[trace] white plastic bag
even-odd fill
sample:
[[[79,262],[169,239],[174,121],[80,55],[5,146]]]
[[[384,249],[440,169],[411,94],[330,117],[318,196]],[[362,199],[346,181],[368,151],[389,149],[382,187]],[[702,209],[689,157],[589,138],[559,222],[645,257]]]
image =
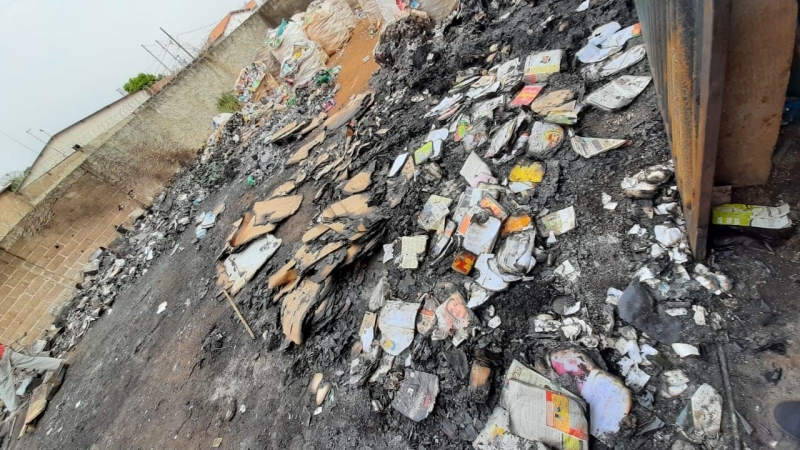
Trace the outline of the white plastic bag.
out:
[[[271,49],[273,55],[277,61],[283,61],[287,56],[291,54],[294,45],[299,44],[303,44],[309,40],[304,32],[300,23],[292,21],[283,21],[281,25],[276,29],[271,31],[268,35],[267,40],[267,44]]]
[[[377,24],[385,21],[384,20],[380,8],[376,0],[358,0],[359,7],[361,8],[364,14],[371,24]]]
[[[296,87],[313,80],[317,72],[326,69],[327,54],[313,41],[307,41],[303,44],[295,44],[293,51],[282,63],[280,76],[288,83]]]
[[[267,45],[266,45],[260,49],[258,53],[254,56],[253,61],[262,63],[265,67],[268,73],[274,77],[278,77],[280,72],[280,61],[276,59],[272,52],[272,49]]]

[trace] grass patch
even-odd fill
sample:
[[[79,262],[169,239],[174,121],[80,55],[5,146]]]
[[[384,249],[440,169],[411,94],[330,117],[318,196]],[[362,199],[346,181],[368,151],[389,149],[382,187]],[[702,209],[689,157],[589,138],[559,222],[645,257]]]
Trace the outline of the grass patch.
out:
[[[238,101],[236,97],[233,92],[226,92],[220,96],[217,100],[217,108],[220,113],[234,113],[239,111],[242,109],[242,105]]]

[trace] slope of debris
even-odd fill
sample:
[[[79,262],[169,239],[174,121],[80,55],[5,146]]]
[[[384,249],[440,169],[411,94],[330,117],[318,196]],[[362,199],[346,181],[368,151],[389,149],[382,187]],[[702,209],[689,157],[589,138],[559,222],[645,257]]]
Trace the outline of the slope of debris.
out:
[[[693,448],[692,444],[724,447],[734,437],[720,433],[723,379],[706,371],[697,356],[716,355],[714,341],[726,325],[725,311],[714,309],[712,300],[731,291],[731,280],[718,270],[691,261],[666,141],[644,55],[632,5],[623,1],[592,2],[588,10],[579,11],[580,1],[544,1],[533,4],[465,1],[449,19],[436,25],[417,11],[387,27],[374,54],[383,67],[372,81],[373,92],[358,96],[341,111],[328,117],[322,105],[328,92],[299,97],[294,108],[234,116],[196,165],[186,170],[112,249],[101,252],[59,325],[65,329],[53,339],[56,353],[71,349],[92,321],[111,308],[115,292],[145,271],[155,256],[176,250],[176,236],[187,229],[201,237],[224,207],[201,203],[206,194],[233,179],[254,184],[263,195],[234,225],[215,264],[218,294],[231,294],[268,350],[292,352],[295,361],[285,376],[311,380],[318,421],[331,409],[372,408],[384,427],[414,448],[630,448]],[[589,46],[608,55],[599,63],[582,64]],[[299,239],[278,239],[273,235],[290,229]],[[622,32],[612,51],[601,43]]]

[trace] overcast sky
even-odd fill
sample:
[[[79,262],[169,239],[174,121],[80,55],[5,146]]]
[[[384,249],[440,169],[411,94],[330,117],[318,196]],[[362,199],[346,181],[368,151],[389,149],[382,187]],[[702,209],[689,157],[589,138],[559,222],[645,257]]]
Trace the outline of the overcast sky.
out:
[[[29,129],[45,141],[49,138],[38,130],[54,134],[122,96],[116,91],[131,77],[141,72],[162,72],[166,71],[140,46],[144,45],[170,66],[172,60],[155,42],[167,43],[168,39],[158,28],[162,27],[180,42],[199,47],[215,24],[230,11],[242,7],[247,1],[238,0],[0,0],[0,79],[0,175],[12,171],[23,170],[32,163],[44,144],[25,133]],[[4,133],[30,147],[32,151],[10,139]],[[168,47],[174,55],[178,47]]]

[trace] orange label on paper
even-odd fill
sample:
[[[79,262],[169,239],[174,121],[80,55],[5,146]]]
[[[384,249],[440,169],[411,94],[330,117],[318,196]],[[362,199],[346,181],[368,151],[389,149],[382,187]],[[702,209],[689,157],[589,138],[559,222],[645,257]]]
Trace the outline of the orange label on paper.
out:
[[[513,100],[509,103],[509,107],[515,108],[516,107],[526,106],[530,104],[538,95],[541,91],[545,85],[543,84],[526,85]]]
[[[493,216],[498,218],[502,220],[507,216],[507,214],[501,205],[491,197],[485,194],[481,199],[479,203],[480,207],[485,209],[490,212]]]
[[[547,425],[550,427],[565,433],[570,433],[570,423],[569,400],[567,397],[555,393],[551,391],[547,391],[546,395],[547,403]]]
[[[530,216],[526,214],[522,214],[520,215],[515,215],[508,217],[506,221],[505,221],[501,230],[501,235],[506,235],[511,233],[518,232],[523,230],[531,225],[532,220]]]
[[[476,256],[470,252],[466,251],[462,251],[456,255],[455,259],[451,267],[456,271],[465,275],[468,275],[471,271],[473,267],[476,260]]]

